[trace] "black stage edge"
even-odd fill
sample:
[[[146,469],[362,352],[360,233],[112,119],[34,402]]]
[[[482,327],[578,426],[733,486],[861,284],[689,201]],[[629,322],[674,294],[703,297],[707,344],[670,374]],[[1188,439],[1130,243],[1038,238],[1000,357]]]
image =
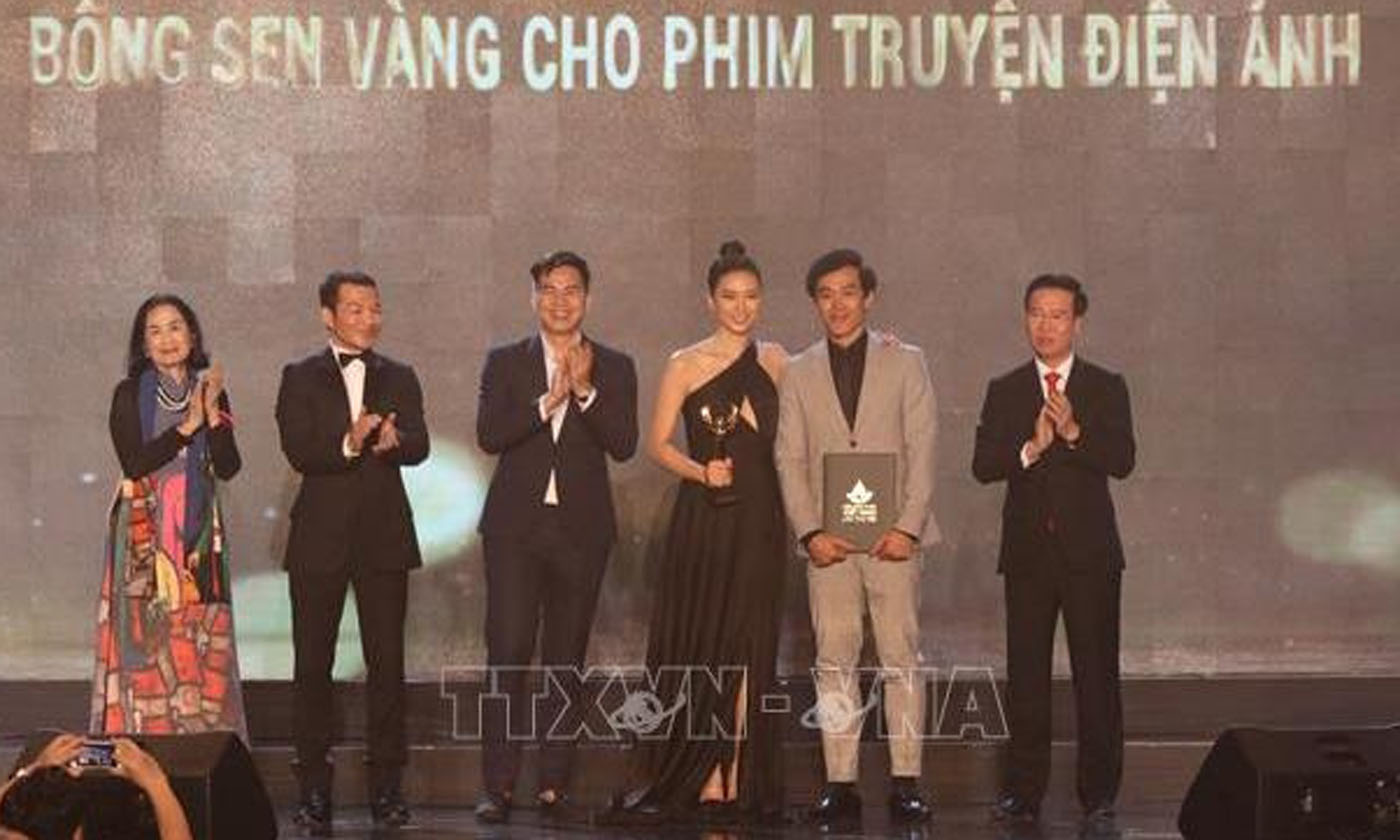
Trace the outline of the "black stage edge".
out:
[[[1400,677],[1241,676],[1128,679],[1123,686],[1128,741],[1120,820],[1126,836],[1175,838],[1175,811],[1216,736],[1229,726],[1296,727],[1347,727],[1391,725],[1400,719]],[[480,785],[480,749],[475,739],[453,737],[454,704],[473,699],[476,685],[419,682],[409,685],[410,762],[405,785],[422,818],[413,838],[474,836],[469,810]],[[986,809],[997,789],[998,741],[971,737],[930,741],[925,749],[925,785],[938,801],[940,836],[982,838]],[[87,716],[89,684],[85,681],[0,681],[0,763],[8,767],[28,731],[39,728],[81,728]],[[285,812],[297,795],[291,771],[291,685],[280,681],[254,681],[244,685],[254,757],[275,804]],[[339,805],[337,837],[369,836],[367,817],[353,808],[364,803],[363,686],[359,683],[337,684],[336,798]],[[1068,680],[1056,682],[1054,768],[1045,810],[1052,840],[1060,825],[1071,838],[1077,808],[1073,791],[1073,707]],[[619,744],[594,742],[580,748],[575,797],[588,807],[600,807],[626,778],[628,754]],[[786,742],[786,791],[792,807],[806,803],[820,784],[820,747],[814,733],[793,723]],[[865,836],[907,836],[882,823],[886,761],[883,745],[872,740],[862,746],[862,788],[868,815]],[[493,831],[489,836],[530,838],[546,831],[526,809],[509,829]],[[794,702],[793,722],[811,696],[811,680],[791,679],[784,686]],[[789,827],[769,836],[805,836],[801,827]],[[534,779],[523,777],[517,793],[529,797]],[[587,837],[587,830],[559,836]],[[526,773],[534,766],[527,753]]]

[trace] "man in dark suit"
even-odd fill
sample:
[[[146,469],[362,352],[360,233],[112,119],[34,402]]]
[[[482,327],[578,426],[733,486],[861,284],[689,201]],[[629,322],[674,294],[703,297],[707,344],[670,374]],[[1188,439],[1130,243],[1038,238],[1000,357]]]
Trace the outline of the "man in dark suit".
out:
[[[632,456],[637,445],[636,376],[632,359],[583,336],[582,325],[588,302],[590,271],[579,255],[561,250],[532,265],[532,304],[539,319],[539,334],[490,350],[481,378],[477,423],[478,443],[485,452],[499,456],[481,519],[487,590],[486,640],[495,693],[504,693],[508,702],[485,705],[482,795],[475,813],[480,822],[497,823],[507,821],[520,764],[521,740],[532,733],[541,743],[537,799],[547,815],[563,816],[569,806],[567,795],[573,743],[547,737],[553,719],[547,708],[533,714],[524,669],[531,661],[539,628],[541,665],[569,670],[583,665],[599,587],[616,528],[606,458],[622,461]],[[566,672],[558,683],[576,696],[577,687]]]
[[[375,281],[364,273],[331,273],[319,288],[321,318],[330,336],[328,348],[284,367],[276,408],[281,446],[292,467],[303,477],[291,514],[291,529],[284,562],[290,579],[295,657],[294,680],[294,724],[297,771],[303,797],[295,821],[311,834],[323,837],[331,832],[331,766],[327,757],[332,738],[332,671],[337,633],[348,587],[353,585],[367,670],[367,706],[372,818],[377,826],[399,826],[410,820],[400,785],[405,757],[404,640],[408,571],[422,565],[413,519],[399,468],[418,464],[427,457],[429,444],[420,385],[412,368],[372,351],[381,329],[381,305]]]
[[[1074,685],[1078,732],[1077,785],[1086,836],[1113,836],[1113,807],[1121,779],[1123,734],[1119,678],[1120,587],[1124,558],[1107,478],[1124,478],[1134,469],[1135,449],[1128,392],[1123,377],[1075,356],[1074,343],[1089,301],[1078,280],[1066,275],[1040,275],[1029,284],[1024,297],[1025,325],[1035,358],[989,383],[978,426],[972,470],[979,482],[1007,481],[999,562],[1006,598],[1008,703],[1011,735],[1002,794],[992,814],[999,823],[1035,823],[1048,780],[1051,738],[1050,694],[1053,645],[1058,616],[1064,617]]]

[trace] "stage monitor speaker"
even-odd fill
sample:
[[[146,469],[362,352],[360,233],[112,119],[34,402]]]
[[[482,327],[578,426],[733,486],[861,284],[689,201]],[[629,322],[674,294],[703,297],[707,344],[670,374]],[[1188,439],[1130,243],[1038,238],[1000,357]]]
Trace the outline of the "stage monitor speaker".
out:
[[[182,735],[139,735],[132,738],[159,762],[186,814],[196,840],[271,840],[278,835],[277,821],[271,803],[248,750],[237,736],[228,731]],[[31,735],[17,765],[30,762],[57,733],[42,730]]]
[[[1185,840],[1342,840],[1346,838],[1400,837],[1400,727],[1312,730],[1229,729],[1219,737],[1202,765],[1182,805],[1177,824]]]

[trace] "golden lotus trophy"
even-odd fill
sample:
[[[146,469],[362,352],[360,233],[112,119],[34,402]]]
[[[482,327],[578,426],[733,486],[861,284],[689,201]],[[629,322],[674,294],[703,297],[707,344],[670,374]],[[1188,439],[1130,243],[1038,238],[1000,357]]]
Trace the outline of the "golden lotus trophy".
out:
[[[733,403],[726,403],[722,405],[705,404],[700,407],[699,415],[702,422],[715,439],[713,459],[722,460],[727,458],[726,438],[736,429],[740,411],[739,406]],[[735,504],[738,500],[738,493],[731,487],[709,487],[709,499],[714,506],[726,506]]]

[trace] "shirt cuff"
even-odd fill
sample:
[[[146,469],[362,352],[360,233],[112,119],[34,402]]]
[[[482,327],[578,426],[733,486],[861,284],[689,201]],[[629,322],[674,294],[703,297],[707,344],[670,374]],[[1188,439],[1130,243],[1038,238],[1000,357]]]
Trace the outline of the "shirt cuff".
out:
[[[575,402],[580,412],[587,411],[590,406],[595,403],[598,393],[597,387],[592,387],[587,395],[582,398],[575,397]]]
[[[545,406],[549,395],[547,393],[540,396],[537,400],[537,405],[538,413],[542,422],[549,423],[551,416],[546,410]]]
[[[1027,469],[1036,462],[1030,458],[1028,452],[1030,444],[1027,441],[1021,448],[1019,456],[1020,462],[1023,469]]]
[[[354,459],[358,454],[350,447],[350,436],[348,432],[343,436],[342,443],[342,455],[348,460]]]

